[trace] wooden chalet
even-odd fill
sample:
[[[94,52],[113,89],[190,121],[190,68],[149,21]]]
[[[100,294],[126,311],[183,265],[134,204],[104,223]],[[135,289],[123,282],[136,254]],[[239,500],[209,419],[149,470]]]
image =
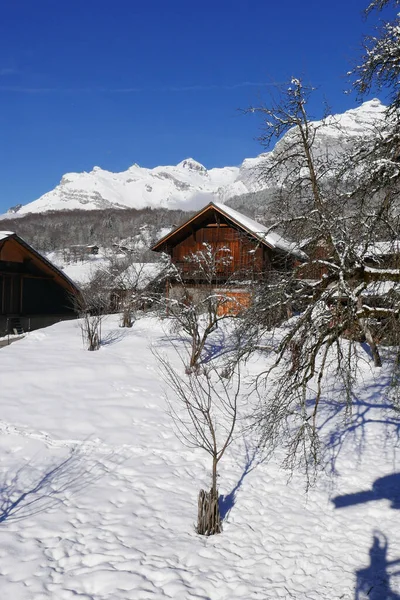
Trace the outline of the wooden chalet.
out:
[[[61,320],[72,318],[76,317],[73,305],[73,296],[80,293],[77,286],[60,270],[13,232],[0,232],[0,336],[9,333],[20,333],[50,325]]]
[[[222,260],[217,262],[216,268],[219,282],[235,277],[235,279],[248,279],[254,276],[261,278],[267,276],[271,269],[283,270],[290,269],[295,261],[304,256],[297,248],[295,244],[287,241],[278,234],[269,232],[267,228],[254,220],[227,206],[222,204],[211,202],[187,221],[173,230],[157,242],[150,250],[158,252],[164,252],[170,255],[172,261],[181,271],[186,281],[201,280],[202,275],[198,271],[195,264],[187,258],[205,249],[203,244],[209,244],[213,250],[224,249],[231,260]]]
[[[291,270],[295,262],[304,257],[303,253],[293,244],[254,220],[225,205],[211,202],[189,219],[162,238],[150,249],[154,251],[167,253],[178,269],[187,289],[193,286],[197,289],[206,283],[203,271],[193,257],[204,251],[206,243],[211,248],[215,257],[213,286],[222,290],[229,284],[229,295],[235,298],[236,303],[239,298],[242,305],[249,302],[249,284],[253,281],[267,279],[272,270]]]

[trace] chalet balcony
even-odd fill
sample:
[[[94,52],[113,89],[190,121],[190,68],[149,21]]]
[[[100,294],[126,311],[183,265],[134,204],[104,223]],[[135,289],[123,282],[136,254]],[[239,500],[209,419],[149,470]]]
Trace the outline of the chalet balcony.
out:
[[[192,282],[201,283],[208,282],[211,277],[214,284],[218,284],[229,280],[236,281],[245,281],[260,280],[264,279],[266,274],[259,268],[254,268],[248,265],[240,267],[236,264],[231,264],[217,265],[214,271],[206,266],[203,270],[201,266],[187,261],[173,261],[181,276],[185,282]]]

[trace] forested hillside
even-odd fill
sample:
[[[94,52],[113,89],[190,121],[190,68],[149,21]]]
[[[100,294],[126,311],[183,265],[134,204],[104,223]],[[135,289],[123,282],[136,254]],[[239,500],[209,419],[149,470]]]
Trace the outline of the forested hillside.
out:
[[[151,254],[144,256],[151,245],[159,236],[188,218],[192,213],[179,210],[155,209],[147,208],[142,210],[131,209],[110,209],[94,211],[80,210],[47,212],[43,214],[32,213],[22,217],[1,220],[1,229],[13,231],[41,252],[50,252],[82,244],[96,244],[103,247],[110,247],[114,244],[123,244],[136,249],[141,258],[151,259]]]

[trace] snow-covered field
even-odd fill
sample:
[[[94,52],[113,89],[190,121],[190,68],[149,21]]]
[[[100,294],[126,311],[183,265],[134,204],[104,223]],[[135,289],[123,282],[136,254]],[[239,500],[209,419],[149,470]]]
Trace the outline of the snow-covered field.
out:
[[[110,257],[104,248],[101,248],[98,255],[85,256],[83,260],[65,260],[62,251],[56,251],[47,253],[45,257],[60,269],[76,284],[80,286],[84,286],[90,282],[98,271],[102,271],[106,273],[110,271]],[[125,273],[131,281],[137,281],[140,287],[144,287],[152,281],[158,274],[163,267],[163,263],[139,263],[131,262]],[[125,254],[114,255],[113,258],[123,260],[127,258]]]
[[[90,281],[98,270],[109,268],[109,261],[108,259],[103,251],[96,255],[86,255],[84,260],[66,260],[63,255],[63,251],[54,251],[46,254],[46,258],[59,268],[72,280],[79,285],[85,285]]]
[[[109,317],[103,327],[103,345],[98,353],[83,350],[78,322],[66,322],[29,334],[26,338],[0,350],[1,406],[0,439],[0,575],[2,598],[9,600],[156,600],[160,599],[244,600],[283,599],[310,600],[388,600],[400,597],[400,485],[396,425],[389,425],[390,413],[376,407],[384,382],[367,369],[364,374],[365,392],[357,400],[352,427],[343,425],[344,414],[326,411],[325,442],[331,441],[324,452],[325,468],[315,487],[305,494],[303,476],[297,472],[289,482],[278,457],[262,462],[255,452],[255,441],[250,436],[231,446],[221,465],[220,491],[223,497],[224,534],[204,539],[194,532],[199,487],[208,487],[209,458],[200,451],[183,447],[174,435],[165,408],[164,387],[151,347],[174,356],[164,324],[151,317],[139,319],[131,330],[118,328],[117,317]],[[249,367],[255,372],[259,366],[254,362]]]

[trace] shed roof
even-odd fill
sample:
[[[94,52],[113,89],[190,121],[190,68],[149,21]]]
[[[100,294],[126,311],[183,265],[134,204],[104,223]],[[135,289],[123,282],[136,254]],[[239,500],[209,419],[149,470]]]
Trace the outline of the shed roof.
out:
[[[1,241],[11,236],[15,235],[14,232],[6,231],[0,231],[0,241]]]
[[[248,232],[253,234],[259,238],[267,245],[271,248],[275,248],[287,252],[300,252],[299,246],[295,243],[287,240],[280,235],[272,231],[263,225],[230,207],[219,203],[213,203],[220,211],[222,213],[229,217],[244,228]]]
[[[42,264],[45,269],[53,273],[61,284],[65,287],[69,288],[70,291],[74,292],[78,292],[79,290],[78,286],[61,270],[49,260],[37,251],[14,232],[4,231],[0,231],[0,244],[1,246],[9,240],[13,240],[23,247],[28,254],[37,261]]]
[[[287,240],[278,234],[270,231],[263,225],[226,205],[219,203],[211,202],[185,222],[161,238],[151,249],[155,251],[160,251],[165,243],[194,222],[202,216],[208,211],[215,210],[230,221],[270,248],[293,254],[302,258],[306,257],[297,244]]]

